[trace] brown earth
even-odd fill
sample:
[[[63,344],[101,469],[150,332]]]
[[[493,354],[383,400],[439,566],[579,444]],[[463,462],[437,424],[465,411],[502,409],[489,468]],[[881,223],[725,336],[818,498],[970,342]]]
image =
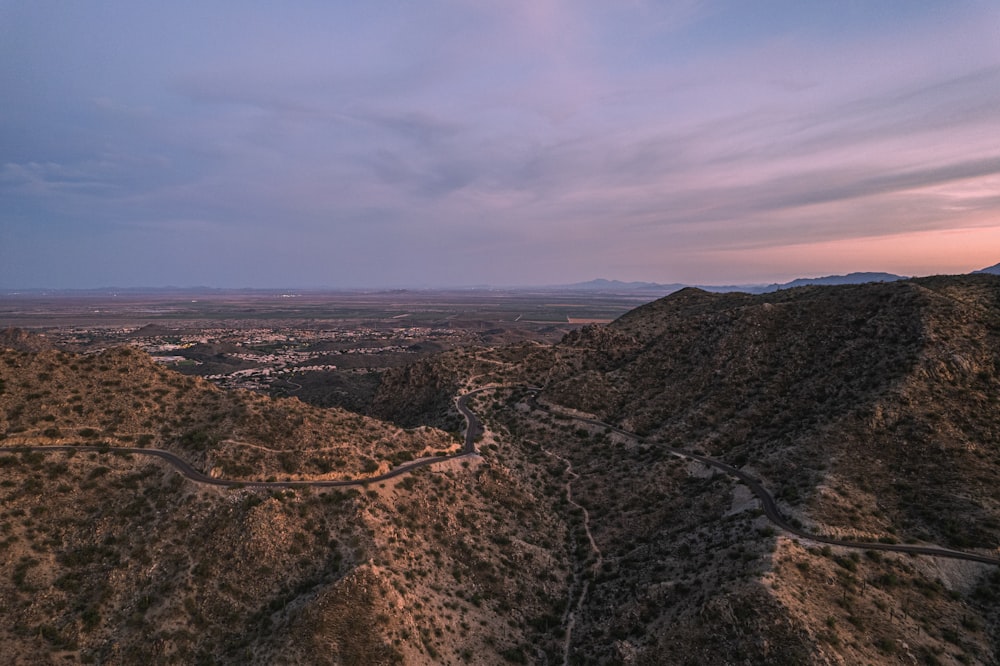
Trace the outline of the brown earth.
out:
[[[703,452],[750,471],[774,494],[784,514],[814,532],[847,537],[928,543],[995,555],[1000,544],[1000,411],[1000,278],[964,276],[839,287],[808,287],[759,296],[682,291],[631,312],[608,326],[587,326],[554,345],[530,343],[454,350],[384,374],[374,402],[381,414],[405,425],[438,424],[453,432],[402,429],[380,421],[242,393],[228,393],[155,367],[134,351],[82,357],[55,351],[5,351],[0,357],[0,446],[37,441],[159,445],[212,469],[253,478],[286,474],[303,479],[355,474],[431,448],[456,446],[453,395],[472,386],[504,385],[476,396],[471,405],[487,422],[479,460],[451,462],[358,491],[205,489],[186,482],[164,463],[110,453],[0,454],[0,645],[9,662],[227,663],[1000,664],[1000,572],[985,564],[826,546],[780,534],[770,525],[745,487],[720,473],[667,454],[665,445]],[[592,415],[646,437],[633,439],[571,419],[571,414]],[[552,413],[536,408],[527,386],[538,386]]]

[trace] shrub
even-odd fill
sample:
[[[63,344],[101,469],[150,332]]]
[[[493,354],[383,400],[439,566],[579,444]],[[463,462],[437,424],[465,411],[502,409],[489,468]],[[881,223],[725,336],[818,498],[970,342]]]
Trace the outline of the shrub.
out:
[[[81,617],[84,631],[90,631],[96,627],[99,623],[101,618],[99,611],[93,606],[89,606],[82,612]]]
[[[110,468],[103,466],[98,466],[91,471],[88,476],[89,479],[95,479],[103,476],[110,472]]]

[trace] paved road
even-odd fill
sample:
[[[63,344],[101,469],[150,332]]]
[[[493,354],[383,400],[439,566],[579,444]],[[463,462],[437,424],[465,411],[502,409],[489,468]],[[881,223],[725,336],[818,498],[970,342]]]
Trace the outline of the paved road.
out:
[[[99,452],[118,454],[134,454],[155,457],[167,461],[184,477],[196,483],[225,487],[276,488],[316,487],[359,487],[393,478],[432,464],[464,457],[470,454],[464,452],[448,456],[438,456],[425,458],[406,463],[380,475],[360,479],[283,481],[265,481],[237,480],[211,477],[195,469],[187,462],[171,452],[154,448],[112,447],[85,445],[49,445],[45,446],[15,446],[0,448],[0,451],[18,452],[23,451],[48,452],[53,451]]]
[[[81,445],[15,446],[0,448],[12,452],[29,451],[41,452],[62,451],[95,452],[144,455],[161,459],[169,463],[184,477],[194,482],[214,486],[240,488],[285,488],[308,487],[320,488],[333,487],[359,487],[393,478],[436,463],[478,455],[475,444],[483,429],[481,422],[467,405],[472,395],[493,388],[488,387],[475,390],[463,395],[456,400],[456,406],[466,421],[465,437],[463,450],[458,454],[430,457],[406,463],[380,475],[359,479],[284,481],[246,481],[211,477],[193,468],[187,461],[168,451],[152,448],[120,447]]]
[[[87,445],[11,446],[0,450],[49,452],[54,451],[71,451],[125,453],[155,457],[167,461],[186,478],[194,482],[223,487],[278,488],[315,487],[359,487],[393,478],[436,463],[477,455],[476,441],[483,432],[482,423],[468,406],[470,398],[477,393],[498,388],[491,386],[473,390],[456,399],[456,407],[466,420],[465,439],[462,452],[448,456],[429,457],[404,464],[380,475],[359,479],[307,481],[246,481],[210,477],[195,469],[187,462],[171,452],[148,448],[93,446]],[[1000,566],[1000,559],[978,554],[931,546],[848,541],[810,533],[792,525],[780,512],[774,499],[758,479],[743,471],[719,460],[660,444],[667,451],[676,456],[697,461],[736,478],[747,485],[758,499],[767,518],[778,528],[802,538],[821,543],[851,548],[918,554],[971,561]],[[574,420],[604,428],[642,442],[649,440],[608,423],[594,419],[564,415]],[[538,387],[525,387],[534,394],[533,406],[545,411],[553,411],[537,403]]]
[[[861,542],[845,540],[813,534],[793,525],[781,514],[773,497],[764,487],[760,481],[749,474],[731,465],[715,459],[683,450],[659,444],[663,449],[676,456],[697,461],[705,465],[719,470],[738,479],[749,487],[760,502],[765,515],[777,527],[789,533],[815,542],[851,548],[896,552],[926,555],[971,561],[1000,566],[1000,559],[994,557],[933,546],[905,544],[893,544],[878,542]],[[577,421],[601,427],[641,442],[649,441],[635,434],[599,420],[573,416],[568,414],[561,414]],[[553,411],[537,402],[537,391],[534,391],[533,405],[544,411]]]
[[[478,418],[471,410],[468,405],[469,400],[474,394],[493,389],[495,387],[486,387],[477,389],[463,395],[457,399],[456,404],[459,411],[466,420],[465,442],[464,444],[463,455],[476,454],[476,441],[484,432],[482,424]]]

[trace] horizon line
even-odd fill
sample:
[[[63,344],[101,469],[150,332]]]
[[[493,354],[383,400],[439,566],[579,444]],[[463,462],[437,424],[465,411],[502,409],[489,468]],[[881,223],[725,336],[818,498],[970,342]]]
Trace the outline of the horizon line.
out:
[[[775,281],[718,283],[660,282],[645,280],[623,280],[601,277],[583,281],[563,283],[507,285],[494,284],[432,285],[407,286],[399,285],[373,286],[250,286],[224,287],[205,285],[165,285],[74,287],[0,287],[0,295],[8,296],[26,293],[94,293],[123,292],[135,293],[152,292],[185,292],[196,293],[219,292],[253,292],[286,293],[297,292],[310,293],[333,292],[373,292],[377,293],[415,291],[486,291],[556,289],[568,290],[577,287],[585,291],[585,285],[605,283],[616,286],[654,289],[659,288],[683,288],[687,287],[716,289],[729,288],[736,290],[743,288],[760,288],[784,285],[803,280],[817,280],[869,275],[890,277],[901,280],[942,275],[968,275],[986,272],[994,266],[962,273],[934,273],[926,275],[903,275],[880,271],[853,271],[848,273],[801,276],[783,282]]]

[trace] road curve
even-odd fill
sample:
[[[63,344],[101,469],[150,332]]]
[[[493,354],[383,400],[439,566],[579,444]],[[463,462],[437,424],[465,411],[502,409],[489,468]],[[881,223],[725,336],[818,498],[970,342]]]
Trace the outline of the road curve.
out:
[[[458,410],[466,420],[465,441],[462,455],[477,454],[475,443],[484,432],[482,424],[478,418],[471,410],[468,405],[469,399],[475,394],[496,388],[496,387],[489,386],[473,390],[460,396],[455,403]]]
[[[709,467],[717,469],[740,480],[747,485],[760,502],[765,516],[777,527],[796,536],[820,543],[850,548],[906,553],[958,559],[1000,566],[1000,559],[983,555],[933,546],[876,542],[864,542],[845,540],[814,534],[793,525],[781,514],[773,497],[755,477],[727,463],[705,456],[680,449],[659,444],[663,449],[676,456],[697,461]],[[598,426],[644,443],[651,441],[606,422],[588,418],[573,416],[569,414],[559,414],[577,421]],[[536,389],[532,403],[534,407],[554,414],[550,409],[538,403]]]
[[[358,479],[297,481],[249,481],[210,477],[192,467],[187,461],[168,451],[153,448],[119,447],[84,445],[14,446],[0,448],[12,452],[76,451],[144,455],[159,458],[171,464],[182,476],[196,483],[231,488],[302,488],[361,487],[396,477],[440,462],[478,455],[475,444],[483,430],[482,423],[468,406],[470,398],[477,393],[498,388],[490,386],[473,390],[458,397],[454,403],[466,421],[463,451],[454,455],[429,457],[406,463],[380,475]],[[1000,566],[1000,559],[979,554],[931,546],[849,541],[813,534],[793,525],[781,514],[773,497],[755,477],[733,466],[712,458],[661,444],[664,450],[676,456],[696,461],[735,477],[748,486],[760,502],[765,516],[777,527],[793,535],[820,543],[850,548],[896,552],[958,559]],[[570,419],[604,428],[641,442],[650,440],[600,420],[563,414]],[[532,404],[541,411],[553,412],[537,402],[539,387],[524,387],[533,393]]]
[[[438,463],[478,455],[475,444],[483,429],[482,423],[467,405],[472,395],[495,387],[487,387],[471,391],[457,398],[456,406],[466,421],[463,451],[456,454],[424,458],[406,463],[379,475],[360,479],[281,481],[259,481],[226,479],[209,476],[191,466],[187,461],[173,453],[161,449],[151,448],[75,445],[20,446],[1,447],[0,451],[22,452],[27,451],[38,452],[65,451],[144,455],[161,459],[169,463],[184,477],[192,482],[220,487],[241,488],[302,488],[363,487],[369,484],[387,480]]]

